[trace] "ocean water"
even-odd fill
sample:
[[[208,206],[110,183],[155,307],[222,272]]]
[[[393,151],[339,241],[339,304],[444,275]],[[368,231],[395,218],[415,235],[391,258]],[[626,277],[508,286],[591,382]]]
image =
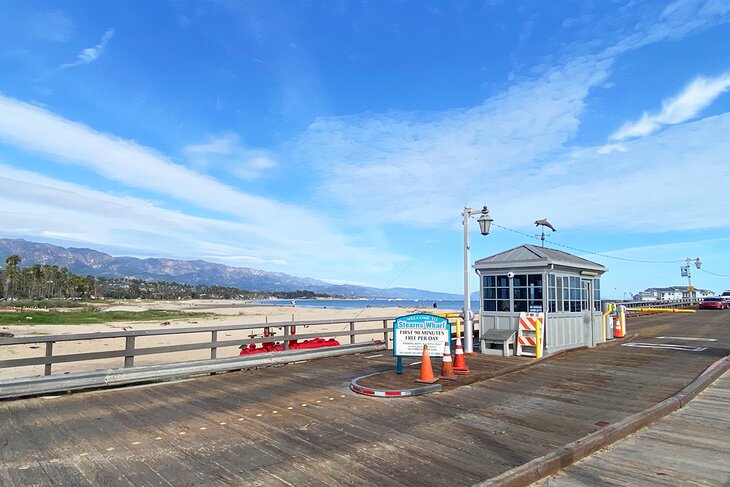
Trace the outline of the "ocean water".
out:
[[[461,310],[463,307],[463,301],[446,300],[417,300],[395,299],[296,299],[295,307],[320,308],[349,309],[357,308],[394,307],[409,309],[417,309],[421,310],[432,309],[435,303],[436,309],[455,310]],[[274,300],[260,300],[252,302],[252,304],[262,305],[283,306],[292,306],[291,300],[284,300],[276,299]],[[474,300],[471,304],[472,312],[478,309],[478,302]]]

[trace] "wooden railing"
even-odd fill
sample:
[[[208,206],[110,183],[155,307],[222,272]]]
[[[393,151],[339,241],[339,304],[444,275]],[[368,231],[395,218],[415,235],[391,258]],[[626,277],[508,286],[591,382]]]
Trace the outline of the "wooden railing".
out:
[[[360,318],[337,320],[320,320],[312,321],[263,323],[239,325],[204,326],[173,329],[154,329],[74,334],[0,338],[0,351],[7,347],[27,345],[41,345],[44,352],[44,356],[0,360],[0,368],[12,368],[44,365],[44,376],[52,375],[54,364],[120,358],[120,367],[131,368],[135,366],[135,357],[206,349],[210,351],[210,359],[217,359],[219,349],[227,347],[238,347],[275,341],[282,343],[286,351],[290,340],[304,340],[320,337],[324,334],[328,337],[349,337],[349,344],[356,344],[358,336],[379,334],[387,347],[394,317],[381,317],[379,318]],[[54,345],[61,342],[96,341],[99,340],[124,340],[124,349],[64,354],[54,354]],[[206,333],[210,335],[210,341],[161,346],[137,347],[137,339],[141,337],[194,334]],[[284,330],[282,334],[271,337],[258,336],[253,338],[244,338],[220,340],[219,335],[223,332],[261,330],[265,327]],[[291,327],[320,327],[333,325],[343,325],[347,330],[329,330],[318,333],[291,334]],[[356,324],[369,324],[374,326],[363,329],[357,329]]]

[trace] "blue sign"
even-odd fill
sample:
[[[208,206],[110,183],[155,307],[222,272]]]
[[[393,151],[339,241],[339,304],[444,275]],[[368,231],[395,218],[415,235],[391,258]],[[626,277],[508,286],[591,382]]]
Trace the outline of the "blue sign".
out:
[[[445,343],[450,343],[451,333],[451,326],[448,320],[442,317],[424,313],[402,316],[395,320],[393,331],[393,355],[397,357],[421,357],[424,344],[428,347],[429,355],[433,357],[443,357]]]

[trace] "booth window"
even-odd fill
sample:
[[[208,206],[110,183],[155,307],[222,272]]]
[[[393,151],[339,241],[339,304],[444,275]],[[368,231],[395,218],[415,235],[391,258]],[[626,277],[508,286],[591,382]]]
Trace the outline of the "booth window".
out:
[[[600,294],[600,279],[597,278],[593,280],[594,286],[593,285],[594,291],[594,309],[599,311],[602,310]]]
[[[509,280],[508,275],[499,275],[495,276],[483,276],[484,299],[483,308],[486,311],[510,311]]]
[[[543,278],[542,274],[516,274],[513,279],[514,312],[543,312]]]
[[[556,278],[554,274],[549,274],[548,279],[549,286],[548,287],[548,311],[552,313],[556,312],[557,308],[556,304]],[[562,288],[562,282],[561,284],[561,290]]]

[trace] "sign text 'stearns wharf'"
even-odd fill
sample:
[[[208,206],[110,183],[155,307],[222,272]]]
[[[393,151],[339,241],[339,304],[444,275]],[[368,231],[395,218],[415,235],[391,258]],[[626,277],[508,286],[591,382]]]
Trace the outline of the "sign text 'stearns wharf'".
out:
[[[433,357],[441,357],[444,350],[444,343],[450,343],[451,327],[449,321],[445,318],[429,314],[413,314],[397,318],[394,323],[394,338],[393,355],[397,357],[421,357],[424,344],[428,347],[429,355]]]

